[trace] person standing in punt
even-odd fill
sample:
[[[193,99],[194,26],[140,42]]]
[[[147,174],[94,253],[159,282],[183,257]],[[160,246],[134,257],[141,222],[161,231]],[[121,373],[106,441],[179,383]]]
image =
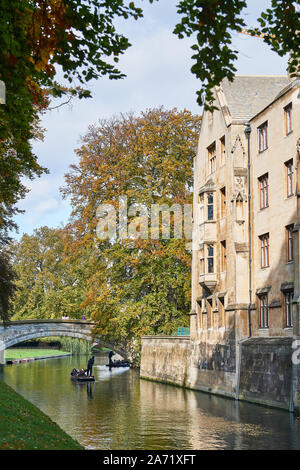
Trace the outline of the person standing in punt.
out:
[[[87,367],[87,374],[88,376],[92,376],[92,370],[94,362],[94,356],[93,356],[89,359]]]

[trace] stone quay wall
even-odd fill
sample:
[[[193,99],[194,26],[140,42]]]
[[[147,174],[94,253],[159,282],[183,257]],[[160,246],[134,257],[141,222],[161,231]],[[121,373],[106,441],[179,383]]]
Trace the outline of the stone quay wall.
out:
[[[140,378],[167,383],[183,387],[229,397],[235,399],[284,409],[299,412],[300,408],[297,398],[298,378],[295,374],[291,359],[293,352],[292,344],[293,338],[289,337],[259,337],[246,339],[236,344],[232,362],[220,347],[213,355],[209,349],[205,354],[205,345],[191,341],[189,337],[179,337],[149,336],[142,338],[142,352],[140,372]],[[214,360],[204,360],[205,356],[214,358]]]
[[[247,400],[248,401],[282,408],[289,409],[291,404],[293,390],[292,385],[292,365],[291,356],[293,352],[292,346],[293,338],[289,337],[268,337],[264,338],[253,338],[241,343],[241,354],[240,375],[238,395],[239,399]]]
[[[148,336],[142,338],[142,347],[140,373],[141,378],[148,379],[185,387],[186,385],[189,374],[191,350],[190,338],[187,336]]]

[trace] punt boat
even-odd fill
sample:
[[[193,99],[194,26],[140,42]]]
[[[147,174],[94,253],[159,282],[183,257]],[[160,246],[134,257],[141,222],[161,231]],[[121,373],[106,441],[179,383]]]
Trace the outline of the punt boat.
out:
[[[70,374],[71,381],[72,380],[79,382],[93,382],[95,381],[95,377],[93,376],[86,376],[74,375]]]
[[[121,368],[128,367],[126,368],[130,367],[130,363],[129,362],[125,362],[123,363],[118,363],[106,364],[106,367],[112,368],[116,368],[123,367]]]

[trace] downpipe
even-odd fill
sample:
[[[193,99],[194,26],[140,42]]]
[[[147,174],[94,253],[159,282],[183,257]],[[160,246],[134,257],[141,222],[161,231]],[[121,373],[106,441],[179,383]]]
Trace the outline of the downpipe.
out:
[[[248,249],[249,257],[248,261],[249,281],[249,294],[248,315],[248,338],[251,338],[252,334],[251,314],[252,296],[252,237],[251,214],[251,168],[250,145],[250,141],[251,127],[249,121],[246,125],[245,133],[246,135],[248,147],[248,233],[249,251]]]
[[[252,302],[252,237],[251,214],[251,168],[250,147],[250,143],[251,127],[249,122],[245,124],[245,134],[247,139],[248,155],[248,171],[247,175],[248,179],[248,237],[249,247],[248,254],[249,252],[248,263],[249,287],[248,319],[248,338],[239,341],[238,347],[239,347],[238,365],[236,389],[235,399],[239,400],[240,377],[241,367],[242,343],[248,339],[252,336],[251,310]]]

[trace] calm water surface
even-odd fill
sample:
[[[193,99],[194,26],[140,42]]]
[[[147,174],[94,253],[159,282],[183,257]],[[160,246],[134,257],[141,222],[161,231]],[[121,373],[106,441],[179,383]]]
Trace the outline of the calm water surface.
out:
[[[109,371],[105,364],[107,360],[106,356],[96,356],[94,370],[96,383],[73,383],[69,376],[72,367],[86,367],[87,357],[81,356],[37,361],[28,363],[3,367],[0,372],[0,378],[37,406],[55,421],[68,433],[88,449],[168,450],[209,449],[300,449],[300,419],[286,412],[245,403],[237,403],[232,400],[161,384],[140,380],[138,371],[119,369]]]

